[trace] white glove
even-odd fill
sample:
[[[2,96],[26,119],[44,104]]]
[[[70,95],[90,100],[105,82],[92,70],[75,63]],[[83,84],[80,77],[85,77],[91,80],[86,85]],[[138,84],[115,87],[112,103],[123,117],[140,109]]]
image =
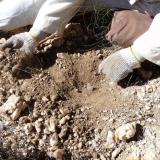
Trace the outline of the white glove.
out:
[[[99,73],[103,72],[102,73],[104,74],[114,82],[117,82],[123,79],[128,76],[129,73],[133,72],[133,69],[138,68],[141,66],[140,63],[141,62],[144,60],[143,57],[138,56],[140,55],[135,55],[133,50],[131,49],[133,48],[127,48],[118,51],[108,57],[101,62],[99,66]]]
[[[19,49],[26,54],[30,54],[34,53],[34,52],[36,48],[38,43],[36,41],[33,37],[29,32],[25,32],[23,33],[17,34],[8,39],[5,44],[2,45],[2,48],[3,50],[7,48]]]

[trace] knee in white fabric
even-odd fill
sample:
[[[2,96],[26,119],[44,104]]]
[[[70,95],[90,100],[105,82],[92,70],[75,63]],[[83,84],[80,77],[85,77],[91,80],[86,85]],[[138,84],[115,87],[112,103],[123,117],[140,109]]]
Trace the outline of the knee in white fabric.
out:
[[[0,30],[7,31],[14,30],[14,29],[29,25],[33,23],[35,19],[37,14],[38,14],[39,9],[44,2],[42,4],[42,0],[35,2],[35,0],[5,0],[0,3]],[[37,7],[38,5],[39,7],[39,8]]]

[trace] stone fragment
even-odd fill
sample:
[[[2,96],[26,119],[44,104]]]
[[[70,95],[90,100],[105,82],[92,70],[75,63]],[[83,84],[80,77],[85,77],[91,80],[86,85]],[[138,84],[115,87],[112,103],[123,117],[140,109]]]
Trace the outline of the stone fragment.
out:
[[[56,146],[58,145],[58,135],[56,133],[54,134],[50,137],[50,146],[53,146],[51,147]]]
[[[107,137],[107,141],[105,145],[107,149],[108,148],[112,148],[116,145],[114,137],[114,133],[113,132],[109,130],[108,133]]]
[[[121,150],[120,148],[116,148],[112,153],[111,158],[112,160],[116,159],[119,154],[120,154]]]
[[[92,92],[95,88],[94,89],[94,85],[93,87],[89,82],[87,85],[87,90]]]
[[[56,121],[54,117],[50,117],[49,122],[49,127],[48,128],[50,132],[56,132]]]
[[[60,127],[61,126],[65,124],[69,119],[70,121],[70,117],[71,116],[67,115],[66,116],[62,118],[59,122]]]
[[[62,140],[66,135],[68,130],[68,127],[67,126],[63,126],[60,133],[59,132],[59,136]]]
[[[47,102],[50,100],[46,97],[44,95],[42,98],[42,101],[46,103]]]
[[[42,122],[43,120],[39,118],[36,122],[35,120],[35,128],[38,134],[39,133],[40,133],[42,129]]]
[[[132,123],[128,123],[123,125],[116,129],[115,134],[115,140],[116,142],[129,140],[130,139],[135,136],[136,130],[136,123],[134,122]]]
[[[63,160],[64,152],[64,150],[62,149],[57,149],[53,154],[53,158],[55,158],[57,160]]]
[[[25,125],[24,128],[25,133],[28,135],[30,134],[33,128],[33,125],[30,123],[29,123]]]
[[[15,120],[19,118],[22,111],[24,111],[27,106],[27,102],[24,100],[19,96],[17,96],[13,94],[14,95],[11,95],[8,99],[0,108],[0,112],[9,114],[12,120]]]

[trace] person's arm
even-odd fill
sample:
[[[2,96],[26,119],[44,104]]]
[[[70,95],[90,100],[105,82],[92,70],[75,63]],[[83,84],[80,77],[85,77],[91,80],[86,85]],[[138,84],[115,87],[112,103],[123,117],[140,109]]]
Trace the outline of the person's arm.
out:
[[[142,63],[145,59],[151,62],[160,66],[160,18],[160,14],[159,12],[154,18],[148,30],[137,39],[136,39],[131,47],[124,49],[122,49],[114,54],[111,55],[104,60],[103,60],[99,66],[99,71],[103,73],[113,81],[117,82],[123,79],[124,78],[135,69],[140,67],[141,61]]]
[[[71,19],[78,11],[79,9],[82,5],[84,1],[85,0],[47,0],[43,5],[40,10],[34,23],[33,26],[30,31],[31,35],[37,37],[43,33],[43,32],[45,33],[54,34],[54,32],[57,36],[61,36],[63,33],[64,29],[67,24]]]
[[[43,40],[44,38],[50,34],[54,34],[58,36],[62,36],[65,26],[78,11],[79,9],[82,5],[84,1],[85,0],[46,0],[46,1],[42,6],[30,31],[28,32],[21,33],[11,37],[2,47],[2,49],[11,48],[21,49],[24,53],[31,54],[35,51],[36,46],[37,46],[39,41]]]

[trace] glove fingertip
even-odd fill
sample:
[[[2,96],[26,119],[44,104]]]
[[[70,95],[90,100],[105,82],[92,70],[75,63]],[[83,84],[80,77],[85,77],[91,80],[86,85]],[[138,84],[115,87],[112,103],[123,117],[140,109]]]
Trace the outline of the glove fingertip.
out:
[[[6,50],[4,49],[8,48],[8,43],[6,43],[1,46],[1,50]]]
[[[8,42],[4,43],[1,47],[2,50],[4,50],[8,48],[12,48],[13,46],[14,45],[10,42]]]

